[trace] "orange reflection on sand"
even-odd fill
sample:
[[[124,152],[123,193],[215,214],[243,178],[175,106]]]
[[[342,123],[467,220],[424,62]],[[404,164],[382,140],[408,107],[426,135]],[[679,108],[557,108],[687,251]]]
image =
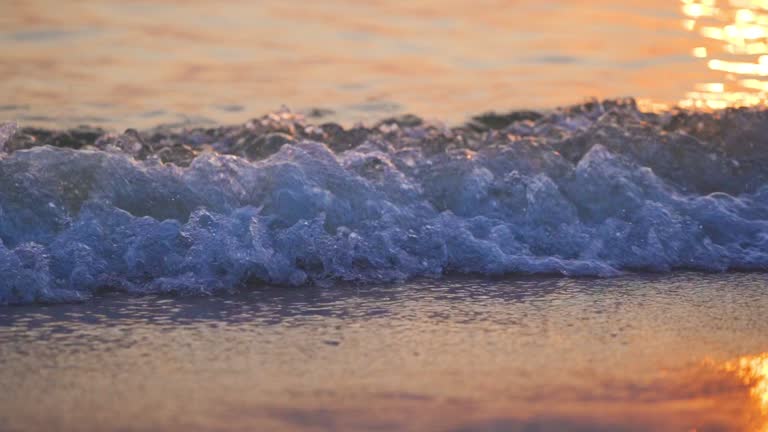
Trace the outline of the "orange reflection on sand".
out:
[[[745,406],[747,416],[744,420],[746,421],[745,430],[757,432],[768,432],[768,351],[755,355],[747,355],[719,364],[709,360],[702,362],[706,369],[713,368],[737,379],[739,383],[749,393],[749,407]],[[731,395],[724,398],[715,398],[718,402],[718,406],[723,406],[733,399],[740,399]],[[746,401],[736,403],[746,403]]]
[[[745,356],[733,361],[726,363],[724,367],[726,371],[733,372],[741,379],[744,384],[750,387],[750,393],[758,404],[763,415],[768,415],[768,352],[755,356]],[[768,430],[767,424],[765,430]]]
[[[692,55],[697,58],[708,59],[706,65],[711,70],[725,73],[723,81],[719,83],[699,84],[694,91],[688,92],[679,105],[688,108],[701,108],[720,109],[731,107],[764,105],[767,99],[768,81],[763,81],[757,78],[768,77],[768,0],[730,0],[726,1],[706,0],[682,0],[681,9],[686,18],[683,22],[683,27],[704,37],[706,42],[712,47],[700,46],[693,48]]]

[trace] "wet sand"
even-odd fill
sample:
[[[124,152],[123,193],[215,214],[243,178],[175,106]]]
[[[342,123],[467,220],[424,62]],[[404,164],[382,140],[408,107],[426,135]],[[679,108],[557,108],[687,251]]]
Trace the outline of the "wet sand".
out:
[[[279,289],[261,288],[247,293],[201,298],[103,296],[84,304],[0,308],[0,389],[0,429],[8,431],[58,430],[63,431],[237,431],[241,430],[304,431],[410,430],[415,431],[617,431],[763,431],[767,424],[768,338],[766,275],[757,273],[713,274],[680,273],[671,275],[631,276],[607,279],[519,278],[496,280],[458,278],[373,287]]]

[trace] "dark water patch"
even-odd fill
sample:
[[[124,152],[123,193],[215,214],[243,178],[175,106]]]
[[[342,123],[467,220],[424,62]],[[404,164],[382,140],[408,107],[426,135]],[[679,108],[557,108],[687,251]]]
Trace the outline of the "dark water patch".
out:
[[[5,34],[3,38],[17,42],[45,42],[53,40],[59,40],[73,38],[82,35],[83,31],[59,30],[52,29],[48,30],[23,31]]]
[[[245,110],[245,108],[243,105],[235,104],[226,104],[224,105],[215,105],[214,108],[226,112],[241,112]]]

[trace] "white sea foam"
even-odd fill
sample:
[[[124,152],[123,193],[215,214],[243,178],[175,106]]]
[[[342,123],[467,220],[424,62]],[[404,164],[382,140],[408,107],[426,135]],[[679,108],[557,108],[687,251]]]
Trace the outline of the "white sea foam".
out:
[[[503,131],[483,131],[484,145],[468,145],[457,131],[440,131],[453,145],[432,149],[429,135],[436,129],[428,126],[400,127],[395,135],[371,135],[360,144],[334,153],[331,143],[297,137],[266,158],[255,160],[215,151],[200,152],[188,166],[178,166],[150,157],[137,160],[135,151],[36,147],[0,156],[0,303],[55,302],[87,298],[104,289],[136,293],[208,293],[264,283],[286,285],[328,285],[343,281],[370,283],[455,273],[491,275],[545,273],[579,276],[612,276],[627,271],[667,271],[682,268],[712,271],[768,269],[768,187],[764,183],[765,168],[757,164],[750,171],[729,169],[752,156],[729,156],[725,150],[713,151],[701,143],[686,147],[693,138],[685,132],[642,132],[609,124],[604,116],[565,116],[557,122],[558,133],[540,131],[553,122],[514,122]],[[668,159],[680,149],[679,161]]]

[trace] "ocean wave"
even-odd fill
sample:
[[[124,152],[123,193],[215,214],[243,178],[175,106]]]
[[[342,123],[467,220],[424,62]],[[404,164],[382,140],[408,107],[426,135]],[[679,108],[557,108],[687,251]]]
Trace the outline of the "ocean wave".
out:
[[[521,112],[478,116],[466,125],[451,128],[410,116],[385,120],[373,126],[346,128],[333,124],[314,125],[289,112],[276,112],[240,126],[181,130],[163,129],[112,135],[90,127],[56,132],[4,124],[0,131],[0,304],[76,301],[106,290],[134,293],[209,293],[267,284],[328,286],[338,282],[373,283],[457,273],[491,275],[548,273],[572,276],[611,276],[630,271],[664,272],[679,269],[714,271],[767,269],[768,259],[768,110],[744,109],[708,113],[676,111],[657,114],[640,112],[631,99],[590,103],[544,113]]]

